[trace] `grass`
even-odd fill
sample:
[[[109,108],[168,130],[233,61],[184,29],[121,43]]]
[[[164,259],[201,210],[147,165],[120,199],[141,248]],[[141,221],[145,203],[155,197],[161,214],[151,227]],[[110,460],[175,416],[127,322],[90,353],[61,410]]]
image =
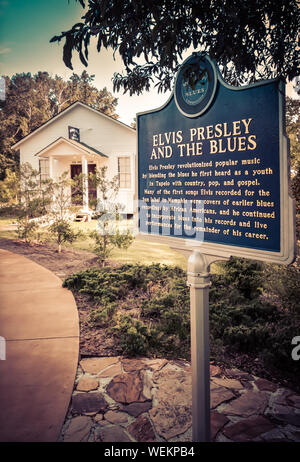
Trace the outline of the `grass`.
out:
[[[167,245],[136,239],[128,250],[115,249],[111,255],[110,260],[125,263],[142,263],[144,264],[159,263],[170,265],[176,265],[185,270],[186,268],[186,258],[179,253],[169,248]],[[0,237],[4,238],[13,239],[17,237],[16,232],[12,230],[1,230],[1,226],[6,226],[15,221],[15,218],[0,217]],[[75,230],[80,230],[87,234],[88,233],[96,228],[96,220],[92,220],[91,222],[74,222],[73,226]],[[76,249],[83,250],[92,251],[93,240],[88,237],[85,238],[74,242],[71,246]]]
[[[14,217],[1,217],[0,215],[0,227],[2,226],[6,226],[11,224],[15,222],[16,218]]]
[[[176,265],[186,270],[186,258],[179,253],[169,248],[167,245],[154,242],[145,241],[141,239],[137,238],[127,250],[118,249],[114,249],[110,258],[110,260],[133,264],[140,263],[146,264],[159,263],[170,265]],[[82,222],[77,222],[73,223],[73,226],[76,230],[80,230],[86,233],[96,229],[96,220],[92,220],[90,223]],[[93,240],[89,238],[84,238],[86,239],[76,241],[72,245],[72,247],[79,249],[92,251]]]
[[[0,215],[0,235],[1,238],[14,239],[17,237],[16,233],[13,228],[11,230],[7,229],[1,229],[3,227],[5,227],[15,222],[16,218],[14,217],[1,217]]]
[[[140,238],[136,238],[131,246],[126,250],[118,249],[114,249],[109,260],[123,263],[134,264],[140,263],[149,265],[153,263],[158,263],[178,266],[184,270],[187,270],[187,260],[185,256],[173,250],[167,245],[156,242],[147,241]],[[16,218],[12,217],[0,217],[0,238],[14,239],[18,237],[14,230],[1,230],[1,226],[6,226],[16,221]],[[92,251],[93,241],[88,236],[80,240],[66,246],[81,250]],[[91,222],[74,222],[72,225],[76,231],[80,230],[87,234],[96,229],[96,220],[92,220]],[[222,270],[219,264],[213,264],[211,267],[211,273],[220,273]]]

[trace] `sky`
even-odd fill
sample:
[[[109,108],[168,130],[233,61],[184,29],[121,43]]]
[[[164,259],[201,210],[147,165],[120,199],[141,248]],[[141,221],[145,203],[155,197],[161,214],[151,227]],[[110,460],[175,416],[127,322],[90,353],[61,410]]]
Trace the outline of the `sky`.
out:
[[[73,71],[67,68],[63,62],[62,57],[63,41],[59,43],[48,43],[50,39],[62,31],[67,30],[80,20],[83,10],[79,3],[74,0],[53,0],[49,1],[35,0],[0,0],[0,74],[10,76],[16,73],[46,71],[53,75],[57,74],[66,79],[71,75]],[[137,96],[124,95],[120,92],[113,93],[112,77],[114,72],[121,72],[123,68],[122,61],[118,55],[114,61],[112,50],[104,50],[98,53],[95,47],[91,45],[89,52],[89,63],[87,68],[81,63],[75,52],[73,56],[73,62],[74,72],[80,74],[84,69],[90,74],[95,74],[94,85],[99,89],[105,87],[118,98],[117,112],[121,121],[128,124],[132,123],[137,113],[160,107],[168,100],[170,93],[158,94],[156,90]]]
[[[0,75],[7,75],[11,76],[16,73],[46,71],[53,75],[57,74],[67,80],[73,71],[67,68],[63,62],[62,55],[63,42],[48,43],[52,37],[70,28],[79,21],[84,11],[78,2],[74,0],[0,0]],[[117,54],[114,60],[112,50],[104,50],[98,53],[92,42],[89,51],[89,64],[87,68],[81,63],[75,52],[73,56],[74,73],[80,74],[85,69],[90,74],[95,74],[94,85],[99,89],[106,87],[118,100],[117,112],[121,121],[128,124],[132,123],[136,113],[153,109],[162,106],[169,98],[170,92],[158,94],[156,88],[137,96],[124,95],[120,92],[113,93],[112,77],[114,72],[122,72],[123,68],[122,60]],[[297,95],[291,93],[291,84],[288,93],[293,97]],[[183,57],[183,60],[191,53],[187,52]]]

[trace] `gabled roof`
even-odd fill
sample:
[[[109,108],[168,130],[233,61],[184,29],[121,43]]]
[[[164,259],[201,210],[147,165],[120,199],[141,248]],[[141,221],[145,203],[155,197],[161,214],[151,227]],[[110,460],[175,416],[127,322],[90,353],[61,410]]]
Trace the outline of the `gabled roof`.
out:
[[[96,154],[101,156],[102,157],[108,158],[109,157],[105,154],[94,148],[89,146],[85,143],[76,141],[72,139],[68,139],[63,137],[59,137],[41,150],[34,154],[36,156],[41,155],[48,150],[58,144],[62,142],[63,142],[76,147],[82,151],[86,154]]]
[[[60,117],[65,114],[72,109],[77,106],[81,106],[88,109],[93,112],[100,116],[108,119],[113,122],[122,126],[134,133],[137,131],[125,123],[124,123],[95,109],[84,103],[80,101],[76,101],[69,106],[58,114],[54,116],[44,123],[35,129],[12,146],[12,149],[16,149],[26,140],[41,130],[55,121]]]

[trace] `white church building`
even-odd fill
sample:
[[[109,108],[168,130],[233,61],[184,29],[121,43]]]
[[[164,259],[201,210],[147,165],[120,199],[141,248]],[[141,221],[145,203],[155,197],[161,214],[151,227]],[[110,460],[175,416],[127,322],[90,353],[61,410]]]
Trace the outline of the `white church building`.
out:
[[[57,179],[63,173],[67,171],[70,179],[81,173],[87,175],[103,166],[107,166],[108,179],[118,175],[119,179],[119,193],[118,202],[123,205],[123,213],[133,214],[134,210],[136,138],[136,131],[131,127],[96,110],[81,102],[76,102],[49,120],[13,145],[13,149],[20,151],[20,164],[29,162],[34,169],[40,171],[41,178],[50,178]],[[88,201],[97,197],[97,192],[86,180],[84,187],[87,191],[83,190],[82,203],[82,211],[88,211]],[[70,199],[72,203],[72,192],[70,188]],[[75,196],[78,202],[78,195]]]

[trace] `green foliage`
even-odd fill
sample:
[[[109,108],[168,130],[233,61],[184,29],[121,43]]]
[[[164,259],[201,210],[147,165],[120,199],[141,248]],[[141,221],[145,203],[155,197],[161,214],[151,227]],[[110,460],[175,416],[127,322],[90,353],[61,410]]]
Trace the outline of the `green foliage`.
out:
[[[152,281],[163,284],[174,275],[184,274],[183,270],[178,267],[174,268],[166,265],[153,264],[149,266],[145,265],[129,265],[129,264],[114,268],[93,268],[73,274],[65,279],[63,286],[91,296],[99,303],[106,303],[125,298],[127,293],[134,290],[140,290],[147,293],[147,290]]]
[[[299,384],[299,364],[291,358],[291,341],[294,337],[299,335],[300,325],[300,321],[299,317],[287,316],[281,317],[280,322],[272,325],[273,332],[269,337],[267,342],[262,347],[260,355],[264,362],[267,366],[271,365],[286,374],[290,374]]]
[[[70,223],[68,221],[62,220],[58,220],[49,226],[48,230],[51,236],[52,235],[55,239],[55,240],[58,245],[58,250],[60,253],[61,249],[61,245],[66,242],[71,243],[78,239],[83,237],[83,233],[80,231],[75,232],[72,228]]]
[[[116,303],[107,303],[102,306],[94,310],[91,310],[90,317],[90,322],[94,325],[100,327],[107,327],[110,322],[115,311],[117,306]]]
[[[135,237],[128,231],[122,233],[118,231],[109,231],[115,234],[111,234],[105,230],[106,234],[101,234],[97,231],[93,231],[88,235],[96,242],[93,246],[93,251],[97,254],[99,262],[104,265],[107,259],[115,247],[122,249],[127,249],[132,243]]]
[[[8,207],[17,205],[19,200],[19,175],[15,172],[9,169],[5,169],[5,176],[4,180],[0,181],[0,205],[4,204]]]
[[[124,315],[119,317],[116,324],[114,325],[112,329],[119,338],[120,346],[122,353],[129,356],[138,355],[145,355],[149,351],[151,332],[147,326],[140,321],[132,319],[129,315]]]
[[[105,166],[96,171],[94,174],[90,174],[89,179],[98,192],[96,210],[98,219],[97,224],[97,229],[88,235],[94,240],[93,250],[97,255],[100,263],[104,266],[105,262],[115,247],[122,249],[128,249],[135,237],[126,229],[122,229],[122,225],[119,212],[122,207],[117,202],[117,196],[119,189],[119,180],[117,175],[110,180],[107,176],[107,167]]]
[[[91,310],[90,320],[93,325],[107,328],[107,335],[115,335],[116,345],[124,355],[151,355],[189,359],[190,351],[190,319],[189,290],[186,284],[186,274],[182,269],[165,265],[153,264],[148,266],[144,265],[124,265],[114,268],[93,268],[71,275],[64,281],[63,286],[90,296],[98,307]],[[295,296],[294,303],[288,304],[283,309],[266,301],[261,295],[265,273],[259,263],[238,259],[234,259],[221,267],[224,274],[212,274],[212,287],[210,293],[210,327],[212,356],[217,357],[221,351],[247,353],[252,358],[260,357],[264,361],[266,369],[271,366],[283,372],[293,374],[297,365],[291,358],[291,339],[299,334],[300,318],[295,311],[299,303]],[[294,272],[289,278],[295,280]],[[286,271],[295,271],[288,267]]]
[[[35,239],[38,229],[38,225],[36,222],[30,221],[25,217],[26,218],[19,218],[17,221],[17,234],[18,238],[23,239],[28,243]]]
[[[287,97],[286,100],[286,132],[289,139],[290,149],[290,158],[291,168],[295,170],[300,169],[300,152],[299,148],[300,134],[300,100]],[[294,196],[300,200],[300,194]]]
[[[51,196],[50,181],[41,181],[40,178],[39,172],[32,168],[29,162],[21,165],[19,170],[17,188],[18,202],[13,207],[17,216],[17,225],[18,223],[17,233],[18,237],[24,239],[28,242],[35,238],[39,231],[39,227],[38,218],[47,213],[47,208],[51,202]]]
[[[176,351],[179,356],[186,353],[186,345],[189,339],[189,303],[182,307],[181,302],[188,301],[188,291],[184,277],[184,271],[178,267],[172,267],[165,265],[153,264],[149,265],[125,265],[115,268],[89,269],[70,276],[64,281],[63,286],[91,296],[98,306],[96,310],[91,311],[90,320],[94,325],[103,326],[110,326],[113,334],[117,336],[122,352],[129,355],[155,353],[160,349],[161,355]],[[129,298],[129,302],[122,305],[123,309],[129,310],[137,303],[136,297],[139,294],[143,298],[141,314],[143,319],[136,320],[129,315],[118,315],[116,306]],[[151,307],[156,304],[162,307],[159,316],[152,316]],[[157,297],[152,304],[151,294],[158,289],[162,291],[162,295]],[[170,289],[170,296],[165,292]]]
[[[224,274],[223,278],[225,284],[226,284],[232,289],[237,289],[246,299],[251,299],[259,295],[261,291],[262,281],[262,265],[261,263],[240,258],[231,258],[229,261],[223,264]]]
[[[297,37],[299,30],[299,8],[296,0],[280,0],[268,2],[261,0],[246,2],[242,0],[223,2],[193,1],[189,0],[171,1],[163,0],[152,2],[124,0],[111,1],[89,1],[81,22],[77,22],[73,27],[52,38],[51,42],[64,40],[63,59],[66,66],[72,69],[72,51],[77,52],[82,63],[87,66],[89,46],[95,42],[99,53],[103,47],[119,53],[123,61],[125,74],[116,73],[114,77],[114,89],[137,94],[149,89],[155,79],[159,91],[170,90],[183,53],[190,48],[207,53],[219,63],[224,71],[229,70],[233,81],[246,83],[258,79],[282,76],[291,79],[297,75],[298,62]],[[80,0],[81,5],[86,4]]]
[[[276,295],[279,299],[284,309],[286,309],[292,313],[296,313],[300,316],[300,260],[299,254],[296,261],[294,264],[287,266],[271,264],[273,265],[265,265],[265,272],[264,270],[265,281],[264,285],[266,290]]]

